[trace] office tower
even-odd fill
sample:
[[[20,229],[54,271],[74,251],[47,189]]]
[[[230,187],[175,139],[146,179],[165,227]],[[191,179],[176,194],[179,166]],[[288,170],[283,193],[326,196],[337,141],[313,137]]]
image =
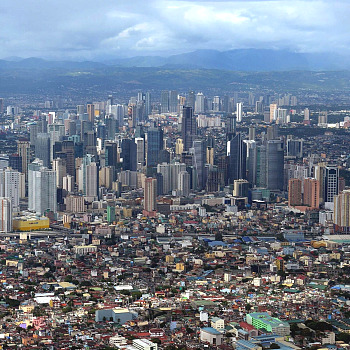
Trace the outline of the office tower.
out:
[[[64,125],[58,124],[50,124],[48,127],[48,131],[50,135],[50,161],[52,161],[54,159],[53,150],[55,143],[62,140],[65,135],[65,130]]]
[[[116,167],[118,162],[118,146],[116,142],[106,141],[104,146],[105,148],[105,166],[111,166]]]
[[[64,190],[68,192],[73,192],[74,190],[74,177],[70,175],[65,175],[67,176],[63,177],[62,184],[63,191]]]
[[[95,108],[94,104],[90,103],[88,103],[87,106],[87,111],[89,123],[90,122],[93,124],[95,120]]]
[[[19,170],[17,171],[22,172],[22,157],[17,154],[13,154],[9,155],[9,167],[10,167],[15,170]]]
[[[204,101],[205,99],[203,93],[200,92],[199,94],[198,92],[195,98],[195,110],[194,108],[195,113],[204,113],[205,111],[205,106]]]
[[[96,157],[97,156],[96,139],[96,135],[95,131],[87,131],[83,136],[83,140],[84,154],[91,154],[95,156]]]
[[[172,184],[171,181],[171,171],[170,164],[166,163],[162,163],[157,165],[157,174],[161,174],[162,186],[162,190],[161,194],[167,194],[173,190]]]
[[[190,176],[187,171],[181,171],[178,176],[179,191],[182,196],[187,197],[189,196],[190,190]]]
[[[324,202],[333,202],[335,194],[336,195],[338,195],[339,191],[339,169],[335,166],[327,166],[324,168],[323,175],[323,188]]]
[[[245,143],[243,142],[241,134],[238,133],[230,139],[227,143],[227,184],[233,184],[234,180],[241,179],[246,179],[246,167],[247,147]]]
[[[25,175],[27,180],[28,174],[28,166],[30,158],[30,142],[28,141],[17,140],[17,152],[18,154],[21,158],[22,162],[21,167],[22,165],[21,172],[23,172]]]
[[[179,177],[179,173],[183,171],[186,171],[186,165],[183,163],[175,162],[170,164],[170,191],[179,189],[179,182],[178,184]]]
[[[247,173],[247,177],[248,181],[251,185],[253,188],[256,184],[257,168],[258,164],[257,159],[257,145],[256,141],[252,140],[246,140],[244,141],[247,147],[247,158],[246,163]]]
[[[221,106],[221,110],[226,113],[229,113],[229,97],[226,95],[225,95],[222,100]]]
[[[306,178],[305,180],[304,178],[304,189],[303,200],[303,204],[311,209],[318,209],[320,204],[320,183],[318,180],[310,178]]]
[[[303,156],[303,139],[287,139],[287,156],[292,156],[300,158],[304,157]]]
[[[345,190],[339,194],[334,196],[334,219],[333,217],[334,227],[335,231],[348,234],[350,233],[350,190]]]
[[[275,119],[276,121],[277,115],[277,104],[270,104],[270,117],[269,121],[270,123],[274,121]]]
[[[127,170],[136,171],[137,169],[137,147],[134,139],[123,139],[121,145],[122,149],[121,156],[123,160],[123,170]]]
[[[0,232],[3,233],[7,233],[12,231],[12,208],[11,199],[9,198],[4,197],[0,197]]]
[[[82,120],[82,119],[84,115],[85,110],[85,106],[83,105],[77,105],[77,113],[78,119]]]
[[[164,90],[162,91],[161,92],[161,113],[168,113],[169,111],[169,91],[165,90]]]
[[[256,135],[256,131],[255,127],[251,125],[250,127],[249,125],[249,140],[251,141],[255,141]]]
[[[292,207],[297,206],[301,206],[302,204],[302,181],[299,179],[294,178],[289,180],[288,185],[288,206]]]
[[[169,96],[169,112],[172,113],[177,113],[178,111],[178,92],[175,90],[171,90]]]
[[[98,186],[99,182],[98,175],[98,168],[97,164],[93,161],[94,159],[93,155],[87,153],[84,157],[80,166],[78,170],[78,180],[79,190],[90,200],[94,200],[98,199]]]
[[[192,145],[197,133],[197,129],[196,120],[194,116],[193,115],[193,109],[190,107],[183,107],[182,114],[181,139],[182,137],[183,143],[183,149],[184,151],[188,151],[191,146],[192,148]]]
[[[206,150],[206,163],[209,164],[214,165],[214,157],[215,153],[214,152],[214,148],[212,147],[207,147]]]
[[[105,121],[106,135],[106,139],[109,140],[114,140],[115,138],[115,134],[117,133],[118,129],[118,123],[116,119],[115,119],[113,115],[110,115],[106,117]]]
[[[243,179],[237,179],[239,180],[234,180],[234,183],[233,196],[238,197],[248,197],[249,182],[247,180]]]
[[[111,189],[114,178],[114,168],[110,166],[106,166],[108,167],[102,167],[99,171],[99,187],[104,187],[108,189]]]
[[[229,140],[233,137],[236,132],[236,125],[237,119],[236,114],[231,114],[227,116],[226,125],[227,140]]]
[[[206,144],[204,140],[197,140],[193,141],[193,149],[192,147],[191,152],[193,155],[193,164],[196,174],[195,179],[195,183],[194,187],[198,190],[203,190],[206,184],[205,173],[204,168],[205,170],[206,154]]]
[[[47,211],[51,211],[55,213],[57,206],[57,193],[56,176],[56,172],[45,167],[43,167],[42,161],[37,160],[32,163],[28,165],[28,209],[42,215]]]
[[[56,173],[56,180],[57,188],[63,188],[63,179],[67,174],[66,160],[65,159],[57,158],[58,159],[54,159],[52,163],[52,168]]]
[[[156,167],[159,162],[159,154],[163,147],[163,130],[159,127],[150,127],[147,132],[147,168],[151,168]]]
[[[266,157],[266,178],[267,188],[271,190],[283,190],[284,180],[284,175],[283,177],[284,169],[284,152],[283,141],[277,140],[270,140],[267,142]]]
[[[213,100],[212,107],[213,112],[219,112],[221,109],[220,97],[218,96],[214,96]]]
[[[304,122],[307,121],[311,120],[310,119],[310,112],[308,108],[305,108],[304,111]]]
[[[37,158],[43,161],[43,165],[46,167],[50,167],[50,134],[46,133],[38,133],[35,142],[35,158]]]
[[[195,104],[196,96],[194,91],[190,91],[187,97],[185,106],[187,107],[191,107],[193,112],[194,109],[195,111]]]
[[[242,120],[242,113],[243,103],[241,102],[239,103],[237,103],[236,106],[236,117],[237,122],[241,122]]]
[[[175,150],[175,154],[177,155],[181,155],[183,152],[183,140],[179,138],[180,139],[176,139]]]
[[[157,197],[157,180],[154,178],[147,178],[145,179],[144,188],[144,214],[148,216],[155,216],[157,207],[156,199]]]
[[[255,106],[255,113],[257,113],[262,114],[264,111],[264,106],[263,101],[256,101]]]
[[[4,99],[2,98],[0,98],[0,114],[3,114],[4,112]]]
[[[152,112],[151,98],[151,94],[150,92],[146,92],[145,97],[145,112],[146,116],[150,115]]]
[[[220,190],[220,187],[224,185],[223,177],[221,172],[218,166],[212,166],[211,164],[207,164],[206,166],[207,178],[206,184],[206,188],[205,188],[207,192],[216,192]]]
[[[75,146],[73,141],[67,140],[62,141],[56,142],[53,148],[53,158],[55,159],[60,158],[65,160],[66,166],[66,172],[72,176],[75,176]]]
[[[135,138],[136,150],[136,157],[137,169],[141,169],[145,164],[145,142],[144,138],[140,137],[136,137],[138,138]]]

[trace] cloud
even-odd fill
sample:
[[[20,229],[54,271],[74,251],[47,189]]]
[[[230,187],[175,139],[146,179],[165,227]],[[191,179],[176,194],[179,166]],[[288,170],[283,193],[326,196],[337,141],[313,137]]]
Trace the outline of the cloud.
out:
[[[121,56],[146,55],[167,55],[199,49],[211,49],[226,50],[238,48],[264,48],[287,49],[300,52],[347,51],[350,43],[348,18],[350,13],[350,4],[344,0],[333,1],[305,0],[296,1],[284,0],[229,1],[150,0],[146,1],[78,0],[2,0],[0,6],[0,57],[12,56],[61,58],[74,59],[100,59]]]

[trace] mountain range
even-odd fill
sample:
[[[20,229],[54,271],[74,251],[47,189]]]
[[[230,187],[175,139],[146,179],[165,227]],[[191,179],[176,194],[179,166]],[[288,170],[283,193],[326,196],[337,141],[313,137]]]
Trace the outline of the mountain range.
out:
[[[6,59],[0,60],[0,70],[33,69],[39,70],[44,69],[84,70],[97,69],[102,69],[110,67],[125,67],[129,68],[136,67],[153,67],[172,69],[216,69],[221,70],[257,72],[302,70],[313,71],[345,70],[350,69],[350,60],[344,56],[327,53],[297,53],[284,50],[254,49],[237,49],[228,51],[206,50],[199,50],[167,57],[157,56],[139,56],[127,58],[116,58],[107,60],[93,61],[46,60],[39,58],[30,58],[22,59],[18,57],[10,57]]]

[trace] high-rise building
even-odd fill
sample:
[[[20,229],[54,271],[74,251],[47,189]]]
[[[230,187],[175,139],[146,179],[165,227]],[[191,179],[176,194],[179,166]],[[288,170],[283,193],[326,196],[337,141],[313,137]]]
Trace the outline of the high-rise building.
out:
[[[236,104],[236,114],[237,122],[241,122],[242,120],[242,112],[243,104],[244,103],[240,102]]]
[[[308,108],[305,108],[304,111],[304,122],[307,121],[311,120],[310,119],[310,112]]]
[[[344,190],[343,192],[338,195],[334,195],[334,218],[333,220],[334,224],[334,228],[336,232],[340,232],[348,234],[350,233],[350,190]]]
[[[169,111],[169,91],[165,90],[164,89],[161,93],[161,113],[168,113]]]
[[[336,195],[338,195],[339,191],[339,169],[335,166],[327,166],[324,168],[323,175],[323,190],[324,202],[334,203],[333,202],[335,194]]]
[[[146,92],[145,97],[145,112],[146,116],[150,115],[152,112],[151,98],[151,94],[150,92]]]
[[[42,215],[47,211],[51,211],[55,213],[57,209],[57,193],[56,176],[56,172],[47,168],[43,166],[42,161],[37,160],[28,165],[28,209],[35,212],[39,213]]]
[[[179,190],[180,194],[185,197],[188,197],[190,192],[190,176],[187,171],[181,171],[178,176]]]
[[[0,114],[3,114],[4,112],[4,99],[2,98],[0,98]]]
[[[188,94],[186,101],[186,102],[185,106],[190,107],[193,109],[191,110],[195,110],[195,104],[196,96],[194,91],[190,91]]]
[[[288,187],[288,205],[291,207],[297,206],[301,206],[302,204],[302,181],[299,179],[294,178],[289,180]]]
[[[266,157],[266,178],[267,188],[271,190],[283,190],[284,184],[284,175],[283,177],[284,169],[284,152],[283,141],[279,140],[270,140],[267,142]]]
[[[270,104],[270,119],[269,121],[270,123],[277,119],[277,108],[278,108],[277,104]]]
[[[311,209],[318,209],[320,204],[320,184],[318,180],[310,178],[306,178],[305,180],[304,178],[304,189],[303,200],[303,204]]]
[[[50,134],[46,133],[38,133],[35,142],[35,158],[37,158],[43,161],[43,165],[46,167],[50,167]]]
[[[239,180],[234,180],[234,183],[233,196],[238,197],[248,197],[249,182],[247,180],[243,179],[237,179]]]
[[[197,93],[195,100],[195,113],[204,113],[205,111],[205,105],[204,101],[205,99],[203,93],[199,92],[201,93]]]
[[[287,139],[287,156],[292,156],[300,158],[304,157],[303,156],[303,139]]]
[[[172,113],[177,113],[178,111],[178,91],[174,90],[171,90],[169,94],[169,112]]]
[[[160,152],[163,148],[163,130],[159,127],[150,127],[147,132],[147,168],[150,169],[156,167],[159,162],[159,154]]]
[[[157,208],[156,197],[157,199],[157,180],[154,178],[147,178],[145,179],[144,190],[144,214],[148,216],[154,216],[156,212]]]
[[[56,184],[58,188],[63,188],[63,179],[67,174],[66,159],[58,158],[56,159],[54,159],[52,164],[52,168],[56,173]]]
[[[198,190],[202,190],[205,188],[206,182],[205,174],[206,152],[206,144],[204,140],[194,140],[193,143],[193,147],[191,152],[193,155],[193,166],[195,170],[195,177],[193,181],[195,185],[194,187]]]
[[[18,171],[11,168],[6,168],[0,171],[0,197],[5,197],[10,199],[13,211],[15,212],[20,211],[19,202],[21,195],[23,185],[21,181],[21,175]]]
[[[242,179],[246,179],[246,166],[247,148],[246,143],[243,142],[241,134],[238,133],[230,139],[227,143],[227,184],[233,184],[234,180]]]
[[[28,141],[17,140],[17,152],[20,157],[21,157],[22,163],[22,171],[25,175],[27,180],[28,172],[28,166],[30,158],[30,142]]]
[[[190,147],[192,147],[194,139],[195,139],[197,132],[197,127],[196,120],[193,114],[193,109],[190,107],[183,107],[182,114],[181,139],[182,137],[183,143],[183,149],[184,151],[188,151]]]
[[[12,230],[12,208],[11,199],[9,198],[4,197],[0,197],[0,232],[5,233],[11,232]]]
[[[93,124],[95,120],[95,107],[93,103],[88,103],[87,106],[87,111],[89,123],[90,122]]]
[[[123,170],[127,170],[136,171],[137,169],[137,147],[134,139],[123,139],[122,142],[122,146],[121,144],[122,149],[121,156],[123,160]]]

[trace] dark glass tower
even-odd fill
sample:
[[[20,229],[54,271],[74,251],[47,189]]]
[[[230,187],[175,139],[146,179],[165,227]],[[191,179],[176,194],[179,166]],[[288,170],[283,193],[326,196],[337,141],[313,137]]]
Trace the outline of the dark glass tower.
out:
[[[192,146],[197,133],[197,128],[196,121],[193,115],[193,109],[190,107],[183,107],[182,125],[181,134],[183,142],[183,149],[184,151],[188,151]]]

